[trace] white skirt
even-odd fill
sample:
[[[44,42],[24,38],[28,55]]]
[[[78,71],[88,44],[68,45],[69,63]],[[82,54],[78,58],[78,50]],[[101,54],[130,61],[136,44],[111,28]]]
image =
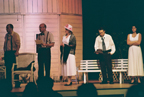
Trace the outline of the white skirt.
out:
[[[128,76],[143,76],[143,62],[141,48],[140,46],[131,46],[129,47],[128,58]]]
[[[75,76],[76,74],[76,66],[75,55],[71,54],[69,54],[68,57],[66,64],[62,64],[62,76]]]

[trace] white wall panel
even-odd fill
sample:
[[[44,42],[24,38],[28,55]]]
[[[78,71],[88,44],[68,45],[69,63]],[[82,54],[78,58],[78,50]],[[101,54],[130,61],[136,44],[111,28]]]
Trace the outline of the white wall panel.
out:
[[[9,0],[9,5],[10,13],[14,13],[14,4],[13,0]]]
[[[0,0],[0,13],[4,13],[4,4],[3,0]]]
[[[42,5],[43,9],[43,13],[47,13],[48,11],[48,1],[47,0],[43,0],[42,4],[43,2],[43,7]]]
[[[20,5],[24,5],[19,3],[21,3],[20,0],[14,0],[14,11],[15,13],[19,13],[20,11],[20,6],[23,7]],[[10,1],[11,0],[9,0],[9,1]]]
[[[48,13],[52,13],[52,0],[48,0]]]
[[[52,5],[53,3],[52,7],[53,9],[53,13],[58,13],[58,0],[52,0]]]
[[[75,14],[82,15],[82,3],[81,5],[82,1],[83,0],[60,0],[60,5],[59,3],[60,7],[60,13],[65,14]]]
[[[8,0],[4,0],[4,13],[9,13],[9,4]]]
[[[26,6],[27,4],[26,8],[27,6],[27,13],[32,13],[33,12],[32,5],[32,0],[27,0]]]
[[[43,2],[42,1],[44,0],[38,0],[38,13],[42,13],[43,12],[43,8],[42,5],[43,7]]]
[[[33,13],[37,13],[38,11],[38,1],[37,0],[33,0]]]

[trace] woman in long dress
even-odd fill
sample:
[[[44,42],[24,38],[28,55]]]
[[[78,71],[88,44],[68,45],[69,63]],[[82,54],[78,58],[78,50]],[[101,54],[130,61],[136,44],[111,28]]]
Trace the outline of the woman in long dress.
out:
[[[128,76],[131,76],[132,80],[131,78],[131,83],[134,83],[135,82],[134,77],[136,77],[137,75],[138,81],[137,79],[138,83],[141,83],[140,78],[142,75],[143,77],[143,65],[142,54],[140,45],[141,43],[142,38],[141,34],[136,32],[137,30],[138,29],[134,26],[132,26],[132,31],[133,33],[128,35],[127,40],[127,45],[129,45],[128,58]]]
[[[69,24],[68,23],[65,27],[65,36],[63,36],[62,43],[61,45],[64,49],[63,58],[62,62],[63,60],[62,64],[63,62],[62,67],[62,76],[64,77],[68,77],[68,81],[66,85],[65,83],[65,86],[69,86],[72,85],[72,81],[71,80],[72,76],[75,76],[76,74],[76,68],[75,53],[76,43],[76,39],[72,31],[72,26]]]

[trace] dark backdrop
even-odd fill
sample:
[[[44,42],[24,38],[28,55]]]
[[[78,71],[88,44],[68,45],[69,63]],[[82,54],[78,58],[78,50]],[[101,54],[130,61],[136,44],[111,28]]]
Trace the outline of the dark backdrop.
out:
[[[128,47],[126,43],[127,35],[132,32],[131,29],[131,28],[134,24],[136,26],[138,30],[136,30],[142,34],[142,37],[144,37],[144,0],[82,0],[83,20],[83,59],[97,59],[97,55],[95,54],[94,53],[94,47],[95,39],[98,34],[98,30],[101,26],[102,27],[106,30],[106,33],[111,35],[113,39],[116,46],[116,51],[114,55],[112,55],[113,60],[114,59],[119,58],[127,58],[128,56]],[[89,73],[89,79],[93,80],[98,79],[99,75],[98,73]],[[141,48],[142,48],[142,52],[144,52],[143,47],[144,49],[144,39],[142,39]]]
[[[119,45],[117,45],[122,41],[126,40],[127,36],[131,31],[131,29],[132,25],[136,25],[138,30],[142,35],[143,37],[144,29],[144,0],[82,0],[83,19],[83,59],[96,59],[97,57],[94,53],[94,47],[95,39],[98,33],[98,28],[102,27],[105,28],[107,34],[113,35],[111,36],[113,37],[115,44],[116,42],[116,47],[117,51],[116,52],[112,57],[113,58],[119,58],[120,52],[118,49]],[[122,43],[124,44],[119,46],[121,46],[122,54],[124,55],[123,58],[127,58],[127,54],[128,49],[126,42],[126,41]],[[142,40],[141,47],[143,50],[144,46],[144,40]],[[115,36],[120,33],[122,33],[121,36]],[[124,47],[127,51],[123,52],[125,50],[123,49]]]

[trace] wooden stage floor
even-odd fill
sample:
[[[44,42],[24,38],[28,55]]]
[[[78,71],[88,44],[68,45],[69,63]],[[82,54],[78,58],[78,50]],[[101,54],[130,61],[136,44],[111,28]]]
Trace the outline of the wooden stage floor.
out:
[[[112,84],[99,84],[100,82],[93,81],[89,81],[89,83],[93,83],[97,89],[98,95],[114,95],[112,96],[107,96],[110,97],[125,97],[127,90],[131,85],[132,87],[132,84],[125,83],[123,84],[116,83]],[[81,80],[79,84],[77,84],[74,82],[73,81],[73,85],[69,86],[65,86],[63,85],[67,82],[55,82],[54,85],[53,90],[54,90],[60,93],[65,97],[75,97],[76,95],[76,91],[78,87],[79,86],[84,82],[82,81]],[[24,91],[26,84],[21,84],[21,88],[13,88],[12,91],[14,93],[22,93]]]

